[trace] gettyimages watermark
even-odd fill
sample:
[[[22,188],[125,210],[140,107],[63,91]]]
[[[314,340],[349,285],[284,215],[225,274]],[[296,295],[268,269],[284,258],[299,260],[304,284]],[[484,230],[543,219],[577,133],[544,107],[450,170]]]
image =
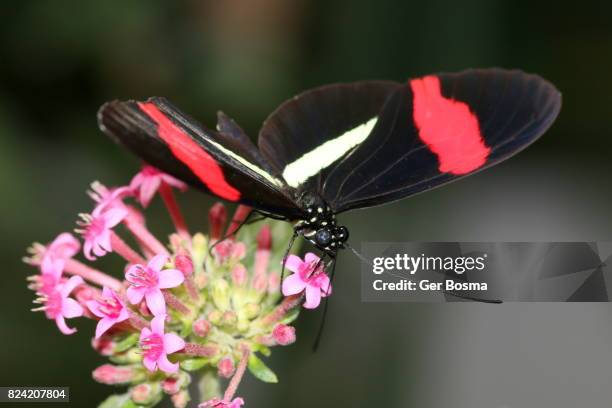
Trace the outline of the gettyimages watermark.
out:
[[[362,300],[368,302],[435,302],[477,300],[496,302],[502,301],[539,302],[609,302],[608,287],[612,282],[612,242],[498,242],[494,243],[476,242],[467,243],[447,242],[434,242],[386,243],[377,242],[362,244],[362,253],[368,261],[361,264],[362,288]]]

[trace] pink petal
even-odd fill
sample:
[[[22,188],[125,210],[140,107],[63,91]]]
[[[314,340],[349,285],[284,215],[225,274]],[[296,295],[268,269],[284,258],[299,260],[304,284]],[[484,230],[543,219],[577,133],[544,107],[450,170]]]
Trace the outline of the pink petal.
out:
[[[155,371],[157,366],[157,362],[155,360],[151,359],[148,357],[144,357],[143,361],[143,365],[150,371],[153,372]]]
[[[83,251],[85,258],[91,261],[94,261],[96,258],[91,254],[93,245],[92,241],[89,239],[87,239],[84,244],[83,249]]]
[[[167,373],[174,373],[178,371],[179,367],[179,363],[174,363],[174,364],[169,361],[166,354],[161,354],[157,361],[159,368],[163,371]]]
[[[131,304],[135,305],[141,302],[144,296],[146,288],[138,288],[133,286],[129,286],[127,289],[126,294],[128,299]]]
[[[181,337],[174,333],[168,333],[164,335],[164,349],[167,354],[171,354],[180,350],[185,347],[185,341]]]
[[[293,272],[298,272],[303,262],[298,256],[291,254],[287,257],[287,258],[285,262],[285,267],[289,270]]]
[[[140,172],[136,174],[132,179],[129,186],[130,190],[134,190],[139,188],[140,185],[143,181],[144,175]]]
[[[131,276],[137,274],[145,269],[145,266],[144,266],[140,264],[131,264],[125,273],[125,277],[128,282],[133,283],[134,283],[132,279],[131,280]]]
[[[105,317],[99,321],[96,327],[95,336],[96,340],[98,338],[103,334],[116,323],[115,320],[107,317]]]
[[[141,332],[139,339],[141,342],[152,334],[152,331],[147,327],[146,327],[142,329]]]
[[[164,254],[161,254],[154,256],[148,263],[147,267],[157,272],[161,271],[164,266],[168,260],[168,256]]]
[[[70,335],[76,332],[77,330],[73,328],[69,328],[66,324],[64,317],[62,315],[58,315],[55,319],[55,321],[59,329],[62,333],[66,335]]]
[[[303,304],[304,308],[310,309],[314,309],[318,307],[320,303],[321,297],[321,292],[320,288],[309,285],[306,288],[306,300]]]
[[[86,302],[86,306],[87,306],[91,313],[98,317],[102,318],[106,316],[99,309],[99,302],[95,300],[90,300]]]
[[[161,183],[161,179],[156,176],[151,177],[147,177],[145,181],[141,184],[139,193],[139,200],[142,206],[147,207],[150,203],[153,197],[159,188]]]
[[[60,292],[62,296],[62,297],[66,297],[71,293],[74,288],[84,283],[83,279],[79,276],[73,276],[61,286]]]
[[[160,289],[153,289],[146,292],[145,295],[146,302],[149,309],[154,316],[159,316],[165,314],[166,310],[165,300],[162,293]]]
[[[311,264],[310,263],[316,264],[320,259],[317,255],[311,252],[307,253],[306,252],[304,259],[305,263]]]
[[[79,251],[80,245],[79,241],[71,234],[66,232],[57,236],[54,240],[49,246],[49,251],[53,257],[64,259],[72,258]]]
[[[187,189],[187,185],[181,181],[167,174],[163,174],[162,173],[161,178],[165,183],[182,191],[188,190]]]
[[[114,291],[106,286],[104,286],[102,290],[102,296],[107,298],[111,298],[114,297]]]
[[[55,277],[57,281],[62,275],[65,263],[64,259],[55,259],[49,256],[45,256],[42,261],[40,269],[42,274],[49,275]]]
[[[303,291],[306,287],[306,283],[301,278],[298,273],[294,273],[285,279],[282,284],[282,292],[284,296],[294,295]]]
[[[128,310],[124,307],[120,312],[118,317],[116,318],[116,322],[118,323],[126,320],[129,319],[129,315]]]
[[[162,315],[158,315],[153,318],[151,322],[151,327],[152,333],[156,333],[163,336],[164,334],[164,327],[166,315],[164,314]]]
[[[106,250],[105,248],[100,241],[105,239],[103,237],[93,243],[93,252],[96,257],[101,257],[105,255],[109,252],[108,246]],[[110,242],[110,239],[107,240]]]
[[[75,300],[71,298],[65,298],[62,302],[61,314],[66,318],[71,318],[78,317],[83,315],[83,309],[81,305]]]
[[[183,283],[184,279],[184,276],[182,272],[176,269],[170,269],[159,272],[158,279],[158,286],[163,289],[176,287]]]
[[[111,228],[115,226],[121,222],[128,214],[128,210],[124,208],[117,207],[113,207],[104,213],[105,220],[105,224],[106,228]]]

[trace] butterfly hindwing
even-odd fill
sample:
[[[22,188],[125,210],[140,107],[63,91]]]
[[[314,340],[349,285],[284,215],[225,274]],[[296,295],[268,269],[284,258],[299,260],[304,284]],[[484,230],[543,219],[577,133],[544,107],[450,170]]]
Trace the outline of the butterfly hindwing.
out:
[[[130,101],[126,102],[115,101],[105,104],[99,111],[98,118],[101,129],[150,164],[198,188],[211,193],[224,200],[242,203],[273,214],[289,218],[298,217],[301,213],[295,202],[292,189],[288,188],[282,180],[267,170],[268,166],[262,162],[255,146],[229,118],[220,115],[220,133],[206,129],[184,114],[163,98],[152,98],[145,102]]]
[[[546,131],[559,112],[561,100],[559,92],[548,82],[537,76],[515,71],[490,69],[486,70],[470,70],[455,74],[439,74],[411,80],[392,94],[379,114],[379,118],[370,135],[327,176],[322,192],[336,212],[382,204],[430,189],[495,164],[515,154],[530,144]]]

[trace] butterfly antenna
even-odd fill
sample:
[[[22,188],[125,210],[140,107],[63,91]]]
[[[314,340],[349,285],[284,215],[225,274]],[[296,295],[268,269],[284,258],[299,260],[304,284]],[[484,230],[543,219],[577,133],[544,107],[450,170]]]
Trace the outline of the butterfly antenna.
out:
[[[442,293],[453,296],[459,298],[468,300],[482,303],[499,304],[503,303],[503,301],[498,299],[485,299],[481,298],[473,297],[466,295],[455,293],[450,291],[442,290]]]
[[[343,245],[347,248],[351,250],[361,261],[371,266],[373,266],[373,262],[360,253],[353,247],[346,242]]]
[[[498,299],[486,299],[455,293],[450,291],[442,290],[441,292],[445,294],[453,296],[459,298],[468,300],[482,303],[499,304],[503,303],[503,301]],[[344,243],[344,246],[351,250],[360,260],[372,266],[374,263],[361,254],[354,248],[347,243]]]
[[[289,243],[289,244],[282,259],[281,274],[281,285],[283,281],[285,276],[285,264],[291,250],[298,235],[298,231],[294,229],[294,231]]]
[[[320,323],[318,331],[313,345],[313,352],[316,352],[318,350],[324,329],[328,312],[330,293],[332,287],[332,283],[335,275],[336,267],[336,261],[333,257],[331,261],[332,265],[332,269],[329,275],[329,283],[327,287],[325,299],[324,298],[323,312]]]

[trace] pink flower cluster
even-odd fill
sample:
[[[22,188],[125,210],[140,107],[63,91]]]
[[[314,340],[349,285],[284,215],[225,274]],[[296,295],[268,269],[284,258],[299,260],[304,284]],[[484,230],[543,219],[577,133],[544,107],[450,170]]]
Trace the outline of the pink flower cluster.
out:
[[[90,213],[80,215],[77,232],[82,237],[83,243],[70,233],[61,233],[49,245],[33,244],[26,262],[39,268],[39,274],[29,278],[31,287],[38,295],[36,301],[48,319],[54,320],[61,333],[68,335],[77,331],[66,324],[66,319],[86,317],[97,321],[93,343],[95,349],[119,365],[106,364],[93,371],[94,378],[103,383],[132,385],[128,394],[134,403],[153,405],[166,393],[177,408],[184,407],[189,400],[188,385],[197,367],[215,366],[219,379],[230,379],[222,399],[212,399],[199,406],[238,408],[245,402],[240,397],[234,398],[236,389],[255,352],[263,347],[292,345],[296,339],[295,330],[286,318],[288,312],[302,304],[307,308],[315,308],[331,291],[330,282],[318,257],[309,252],[303,261],[295,255],[288,256],[284,265],[292,273],[281,285],[278,262],[275,267],[270,261],[285,249],[273,253],[271,230],[266,224],[258,233],[254,257],[247,258],[249,244],[236,239],[236,229],[251,209],[239,206],[223,237],[227,216],[224,205],[214,204],[209,213],[210,237],[189,232],[171,188],[186,190],[185,183],[146,165],[127,186],[108,188],[96,181],[88,192],[96,205]],[[176,229],[166,246],[149,231],[143,212],[158,191]],[[127,263],[120,279],[75,259],[81,250],[85,259],[93,261],[110,253],[118,254]],[[260,360],[248,370],[267,370],[265,376],[253,371],[260,378],[276,378]],[[252,264],[246,266],[247,259],[252,259]]]

